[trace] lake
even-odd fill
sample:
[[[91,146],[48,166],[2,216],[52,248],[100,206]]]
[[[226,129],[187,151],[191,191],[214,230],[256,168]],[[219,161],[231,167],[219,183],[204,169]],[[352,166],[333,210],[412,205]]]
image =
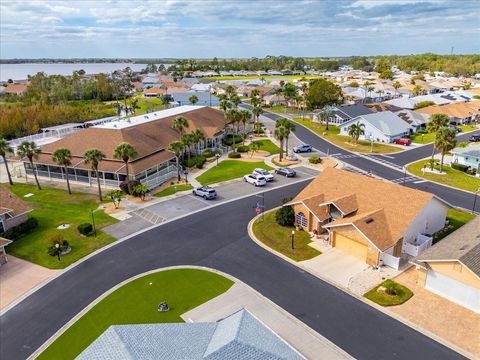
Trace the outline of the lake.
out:
[[[0,81],[7,81],[8,79],[19,80],[23,80],[28,78],[28,75],[34,75],[39,72],[44,72],[48,75],[71,75],[73,71],[77,71],[83,69],[87,74],[104,73],[109,73],[119,69],[123,69],[129,67],[134,71],[139,71],[145,68],[147,64],[131,63],[24,63],[20,64],[0,64]],[[168,68],[167,64],[164,65]]]

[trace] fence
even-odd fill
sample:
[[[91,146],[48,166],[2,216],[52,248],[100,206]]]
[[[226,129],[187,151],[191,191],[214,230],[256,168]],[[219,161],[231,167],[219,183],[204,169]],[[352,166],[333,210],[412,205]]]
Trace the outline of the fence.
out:
[[[9,141],[9,145],[15,149],[24,141],[31,141],[35,142],[39,146],[40,146],[62,137],[84,129],[82,128],[72,128],[64,131],[60,134],[57,132],[44,132],[19,138],[14,139]]]
[[[177,176],[177,167],[174,165],[168,165],[166,168],[156,173],[141,179],[142,184],[143,184],[147,185],[149,189],[152,189],[173,177]]]
[[[400,263],[400,258],[398,257],[396,257],[387,253],[381,253],[380,258],[381,261],[383,261],[383,265],[386,265],[397,270],[399,269]]]
[[[433,238],[425,235],[419,234],[416,239],[416,243],[414,244],[406,242],[405,243],[404,241],[402,253],[403,252],[409,255],[416,257],[421,254],[421,253],[432,245],[432,242]]]

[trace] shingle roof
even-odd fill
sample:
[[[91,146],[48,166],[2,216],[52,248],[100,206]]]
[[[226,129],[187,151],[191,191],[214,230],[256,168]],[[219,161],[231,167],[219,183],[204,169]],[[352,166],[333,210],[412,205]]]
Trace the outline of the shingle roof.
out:
[[[228,359],[276,360],[285,359],[305,359],[300,354],[246,310],[243,309],[215,323],[183,323],[131,325],[112,325],[76,358],[80,360],[159,359],[182,359],[186,360],[205,359],[213,360]]]
[[[429,117],[428,115],[418,113],[412,110],[406,109],[405,109],[395,112],[395,114],[407,123],[413,126],[420,126],[426,124]]]
[[[452,153],[464,156],[469,156],[471,157],[480,158],[480,146],[476,145],[478,146],[473,145],[475,146],[471,146],[463,148],[457,148],[452,151]]]
[[[425,114],[429,114],[442,113],[447,115],[453,117],[461,119],[480,114],[480,101],[476,101],[472,102],[465,102],[453,103],[439,106],[435,105],[423,108],[416,110],[416,112]]]
[[[336,108],[335,114],[341,118],[345,120],[347,120],[361,115],[368,114],[372,113],[372,112],[367,106],[360,104],[356,104],[352,105],[340,106]]]
[[[393,136],[409,132],[410,126],[404,121],[392,112],[388,111],[373,113],[361,116],[354,118],[343,124],[344,125],[357,122],[358,120],[362,119],[369,123],[374,127],[379,130],[386,135]]]
[[[14,216],[33,210],[27,203],[17,196],[3,185],[0,183],[0,214],[7,212],[13,212],[13,216]]]
[[[480,217],[477,217],[461,227],[457,230],[446,237],[439,242],[423,252],[417,259],[417,261],[427,263],[431,261],[454,260],[459,260],[467,267],[478,276],[480,277]]]

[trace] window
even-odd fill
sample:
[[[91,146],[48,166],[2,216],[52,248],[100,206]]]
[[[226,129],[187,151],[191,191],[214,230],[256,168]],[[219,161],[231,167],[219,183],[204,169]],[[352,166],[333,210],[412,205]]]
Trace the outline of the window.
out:
[[[307,227],[307,220],[305,216],[302,212],[299,212],[296,217],[296,221],[298,226],[305,227],[303,228]]]

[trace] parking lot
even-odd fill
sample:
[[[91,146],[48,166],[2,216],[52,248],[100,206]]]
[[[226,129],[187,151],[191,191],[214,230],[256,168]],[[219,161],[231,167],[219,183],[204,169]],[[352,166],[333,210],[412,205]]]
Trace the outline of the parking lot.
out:
[[[241,178],[216,186],[217,198],[213,200],[206,200],[190,193],[170,199],[156,203],[134,211],[130,215],[131,217],[118,223],[108,226],[102,230],[117,238],[121,238],[129,235],[146,227],[164,222],[201,209],[241,197],[260,192],[264,189],[266,191],[291,183],[296,182],[315,177],[320,171],[301,166],[295,168],[297,174],[295,178],[287,178],[282,176],[276,175],[273,181],[268,183],[263,187],[256,187],[250,184],[244,182]]]

